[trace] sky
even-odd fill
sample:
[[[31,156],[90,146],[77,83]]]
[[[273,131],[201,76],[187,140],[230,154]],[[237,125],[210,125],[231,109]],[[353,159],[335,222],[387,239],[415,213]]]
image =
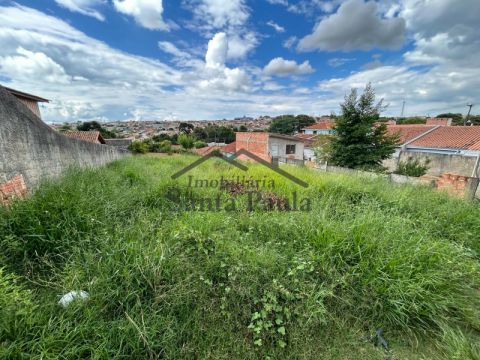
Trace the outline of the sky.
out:
[[[474,103],[473,114],[480,102],[480,0],[133,0],[0,0],[0,84],[47,98],[52,102],[41,107],[46,122],[153,120],[210,120],[248,116],[291,114],[327,115],[341,111],[339,105],[352,87],[361,90],[369,81],[386,106],[384,116],[400,116],[405,101],[404,116],[435,115],[444,112],[467,112],[467,103]]]

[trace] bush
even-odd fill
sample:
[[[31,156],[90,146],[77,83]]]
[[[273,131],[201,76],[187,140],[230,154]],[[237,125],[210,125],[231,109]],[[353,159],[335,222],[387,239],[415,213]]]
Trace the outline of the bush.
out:
[[[178,137],[178,142],[183,148],[188,150],[189,149],[193,148],[195,143],[195,139],[193,136],[186,134],[180,134]]]
[[[203,141],[197,141],[194,143],[194,147],[197,149],[202,148],[207,146],[207,144]]]
[[[423,165],[418,159],[414,159],[410,157],[405,161],[399,161],[397,169],[395,172],[397,174],[414,177],[419,177],[425,175],[428,169],[428,164],[431,162],[428,158]]]
[[[130,144],[129,148],[133,153],[140,154],[144,154],[148,152],[149,150],[149,145],[147,142],[143,141],[134,141]]]

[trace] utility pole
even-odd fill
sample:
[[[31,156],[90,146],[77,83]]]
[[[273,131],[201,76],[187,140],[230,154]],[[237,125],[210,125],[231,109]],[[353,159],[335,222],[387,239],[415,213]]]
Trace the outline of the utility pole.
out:
[[[470,115],[471,110],[473,106],[473,104],[469,103],[471,104],[467,104],[467,105],[469,108],[467,115],[464,121],[464,125],[465,127],[467,123]]]
[[[404,116],[405,102],[405,100],[403,100],[401,114],[400,118],[403,118]]]

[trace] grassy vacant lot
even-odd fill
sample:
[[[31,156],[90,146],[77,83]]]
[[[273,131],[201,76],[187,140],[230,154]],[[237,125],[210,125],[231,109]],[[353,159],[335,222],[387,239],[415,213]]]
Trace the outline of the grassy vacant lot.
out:
[[[188,156],[128,158],[99,170],[73,171],[59,182],[44,184],[34,196],[0,212],[0,358],[75,359],[79,358],[108,359],[186,359],[480,359],[480,207],[422,188],[392,187],[382,180],[319,173],[300,168],[284,168],[310,184],[306,190],[259,166],[251,166],[247,174],[257,179],[267,176],[276,183],[265,197],[290,198],[295,190],[298,198],[312,198],[311,212],[268,211],[259,203],[253,212],[246,211],[248,195],[234,189],[195,189],[196,200],[221,194],[221,204],[234,192],[238,207],[236,212],[180,211],[188,200],[188,174],[198,179],[241,176],[246,174],[215,158],[175,181],[169,176],[197,158]],[[59,295],[72,290],[85,290],[91,295],[87,301],[76,301],[65,309],[58,305]],[[391,349],[388,353],[366,339],[381,327]],[[176,190],[183,203],[172,202],[171,189]]]

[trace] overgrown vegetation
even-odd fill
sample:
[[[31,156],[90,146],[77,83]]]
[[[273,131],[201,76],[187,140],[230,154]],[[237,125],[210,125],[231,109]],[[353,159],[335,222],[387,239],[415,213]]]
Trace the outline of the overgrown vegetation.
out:
[[[61,181],[43,184],[35,195],[0,211],[0,358],[91,359],[320,359],[479,359],[480,303],[480,226],[479,205],[458,200],[422,187],[393,187],[383,180],[334,174],[322,174],[303,168],[284,168],[311,185],[304,189],[261,166],[250,164],[247,174],[219,159],[212,159],[174,181],[170,176],[198,158],[193,156],[145,157],[128,158],[97,170],[70,171]],[[235,193],[239,205],[236,212],[184,212],[167,196],[170,189],[177,190],[183,202],[188,198],[188,174],[197,179],[233,179],[238,175],[273,179],[275,197],[292,199],[292,193],[312,199],[312,212],[244,211],[248,193]],[[88,300],[75,302],[65,309],[57,304],[60,295],[72,290],[85,290],[91,295]],[[390,354],[365,340],[381,326],[389,343]],[[198,198],[215,196],[220,190],[222,200],[231,194],[218,188],[196,188],[194,194]]]
[[[423,163],[416,159],[410,157],[405,161],[400,161],[396,170],[395,173],[402,175],[414,177],[419,177],[425,175],[428,171],[430,160],[428,159]]]
[[[96,121],[91,121],[89,122],[84,122],[78,125],[77,126],[77,130],[82,131],[99,131],[102,136],[104,139],[115,138],[117,137],[116,133],[103,127],[101,124]]]

